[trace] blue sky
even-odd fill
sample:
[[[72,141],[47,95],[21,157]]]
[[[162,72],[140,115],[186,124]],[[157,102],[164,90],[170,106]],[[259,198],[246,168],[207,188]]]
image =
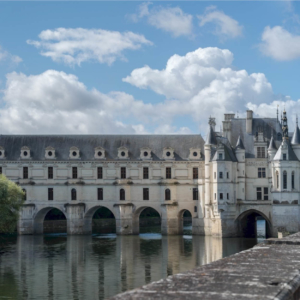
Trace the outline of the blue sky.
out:
[[[216,116],[219,129],[224,112],[238,112],[242,118],[247,108],[253,109],[257,117],[275,117],[278,104],[280,109],[287,108],[291,126],[300,107],[299,81],[300,77],[300,2],[277,1],[273,2],[140,2],[0,2],[0,124],[2,133],[189,133],[205,133],[209,115]]]

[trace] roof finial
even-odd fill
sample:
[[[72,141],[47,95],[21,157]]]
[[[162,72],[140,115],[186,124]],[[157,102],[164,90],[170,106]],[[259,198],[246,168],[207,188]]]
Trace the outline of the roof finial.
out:
[[[298,128],[298,115],[296,113],[296,124]]]
[[[278,113],[279,113],[278,109],[279,105],[277,103],[277,121],[279,121],[278,118]]]

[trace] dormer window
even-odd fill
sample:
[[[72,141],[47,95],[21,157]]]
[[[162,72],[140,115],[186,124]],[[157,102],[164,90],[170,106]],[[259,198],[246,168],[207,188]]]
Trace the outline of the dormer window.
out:
[[[105,150],[101,147],[97,147],[96,146],[95,151],[94,157],[97,159],[105,159]]]
[[[265,158],[265,147],[257,147],[257,158]]]
[[[174,158],[174,149],[169,147],[167,147],[163,149],[163,158],[167,160],[173,160]]]
[[[25,146],[21,148],[21,159],[30,159],[30,148]]]
[[[119,148],[118,149],[118,158],[121,159],[127,159],[129,158],[128,153],[128,149],[125,147],[121,147]]]
[[[284,152],[283,156],[283,160],[287,160],[287,156]]]
[[[78,148],[74,146],[70,148],[69,158],[74,159],[79,159],[80,157],[80,152]]]
[[[220,159],[218,160],[223,160],[223,153],[219,153],[218,158]]]
[[[5,157],[5,151],[3,147],[0,147],[0,159],[4,159]]]
[[[150,148],[146,147],[142,148],[140,150],[140,158],[143,160],[150,160],[152,159],[151,150]]]
[[[199,148],[190,148],[190,152],[189,159],[196,160],[202,159],[201,158],[201,149]]]
[[[55,149],[52,147],[47,147],[45,150],[45,158],[48,159],[55,159]]]

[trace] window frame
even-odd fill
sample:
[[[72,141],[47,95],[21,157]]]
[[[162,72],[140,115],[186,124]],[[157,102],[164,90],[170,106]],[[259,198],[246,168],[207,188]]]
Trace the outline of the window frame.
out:
[[[198,188],[193,188],[193,199],[194,201],[198,201],[199,199],[199,193]]]
[[[48,188],[48,201],[53,201],[54,199],[54,189],[52,188]]]
[[[75,166],[73,166],[72,169],[72,179],[78,179],[78,168]]]
[[[97,168],[97,179],[103,179],[103,167],[99,166]]]
[[[98,186],[97,191],[97,199],[98,201],[102,201],[103,199],[103,188],[99,188]]]
[[[166,188],[168,189],[165,189],[165,201],[167,201],[171,200],[171,193],[170,189]]]
[[[223,179],[223,172],[221,170],[219,173],[219,179]]]
[[[29,177],[29,171],[28,166],[24,166],[23,169],[23,179],[28,179]]]
[[[121,167],[120,170],[120,178],[122,179],[126,179],[126,167]]]
[[[54,177],[53,170],[53,166],[49,166],[48,169],[48,179],[53,179]]]
[[[71,201],[76,201],[77,199],[77,192],[75,188],[72,188],[71,191]]]
[[[143,167],[143,179],[149,179],[149,167]]]
[[[144,201],[148,201],[149,199],[149,188],[143,188],[143,199]]]
[[[258,178],[266,178],[266,168],[260,167],[258,169]]]
[[[266,158],[266,154],[265,147],[263,146],[258,146],[257,149],[257,158]]]
[[[296,172],[292,171],[291,178],[291,183],[292,189],[295,189],[295,173]]]
[[[257,200],[262,200],[262,187],[256,187],[256,196]]]
[[[220,200],[223,200],[223,193],[220,193]]]
[[[172,179],[172,168],[170,167],[166,167],[166,179]]]
[[[199,179],[199,171],[198,167],[193,167],[193,179]]]
[[[125,201],[126,199],[125,189],[121,188],[123,189],[120,189],[119,194],[120,201]]]
[[[285,169],[283,172],[283,190],[287,190],[287,172]]]

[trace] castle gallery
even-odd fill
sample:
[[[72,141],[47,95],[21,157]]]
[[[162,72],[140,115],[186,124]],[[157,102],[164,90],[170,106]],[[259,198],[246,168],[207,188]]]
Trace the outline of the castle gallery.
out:
[[[29,234],[42,233],[45,215],[53,208],[59,209],[66,217],[68,234],[88,234],[92,232],[92,217],[99,207],[107,207],[116,218],[116,229],[118,234],[139,234],[139,215],[147,206],[154,209],[161,215],[161,229],[163,234],[182,234],[182,222],[183,214],[187,209],[192,215],[193,234],[221,236],[246,236],[253,233],[257,216],[266,219],[267,236],[275,236],[279,230],[294,232],[299,231],[300,217],[300,134],[298,123],[293,133],[288,133],[288,124],[286,111],[281,118],[253,118],[253,112],[248,109],[246,118],[235,118],[235,114],[225,114],[222,133],[215,130],[215,119],[209,118],[209,129],[205,142],[201,135],[0,135],[0,172],[4,174],[11,180],[19,184],[26,193],[26,199],[19,219],[18,230],[19,234]]]

